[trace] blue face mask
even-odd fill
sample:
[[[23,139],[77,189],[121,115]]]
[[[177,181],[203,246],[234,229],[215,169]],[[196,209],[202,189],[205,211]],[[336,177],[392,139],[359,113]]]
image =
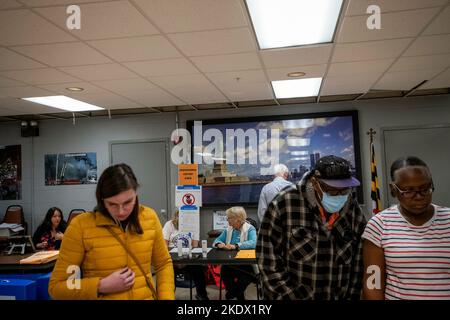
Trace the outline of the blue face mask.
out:
[[[323,208],[329,213],[339,212],[344,206],[348,199],[349,195],[350,194],[344,195],[330,196],[329,194],[325,193],[323,193],[322,202]]]

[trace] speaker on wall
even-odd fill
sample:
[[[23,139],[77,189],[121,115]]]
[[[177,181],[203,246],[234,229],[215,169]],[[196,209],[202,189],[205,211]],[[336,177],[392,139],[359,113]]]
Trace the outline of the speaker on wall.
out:
[[[21,124],[21,136],[24,137],[32,137],[39,136],[39,129],[37,121],[33,120],[29,121],[22,121]]]

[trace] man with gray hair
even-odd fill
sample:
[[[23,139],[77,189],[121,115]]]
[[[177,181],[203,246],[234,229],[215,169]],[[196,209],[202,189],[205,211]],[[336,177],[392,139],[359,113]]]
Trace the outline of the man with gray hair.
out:
[[[261,224],[266,210],[270,203],[280,191],[293,184],[287,180],[289,176],[289,169],[283,164],[278,164],[274,166],[274,173],[275,177],[273,181],[267,184],[262,188],[259,201],[257,214],[258,214],[259,223]]]

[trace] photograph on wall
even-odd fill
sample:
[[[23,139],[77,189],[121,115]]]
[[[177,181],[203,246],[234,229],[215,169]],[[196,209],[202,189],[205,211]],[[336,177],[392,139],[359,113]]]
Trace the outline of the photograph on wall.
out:
[[[319,158],[328,155],[335,155],[346,159],[350,162],[353,175],[359,179],[361,178],[359,153],[358,126],[357,112],[351,111],[340,112],[238,119],[204,120],[201,124],[201,132],[194,133],[196,129],[193,121],[188,123],[188,127],[193,137],[197,137],[197,143],[193,138],[192,159],[199,164],[199,183],[203,188],[203,205],[240,204],[257,204],[262,187],[273,180],[273,167],[279,163],[284,164],[288,167],[290,174],[289,180],[296,184],[307,171],[311,170]],[[358,196],[362,203],[362,192],[358,189]],[[198,144],[199,136],[202,140]]]
[[[21,145],[12,145],[10,146],[0,146],[0,200],[21,200]]]
[[[77,153],[55,154],[51,154],[45,155],[45,186],[64,185],[70,185],[93,184],[97,184],[97,158],[96,153],[92,152],[86,153]]]

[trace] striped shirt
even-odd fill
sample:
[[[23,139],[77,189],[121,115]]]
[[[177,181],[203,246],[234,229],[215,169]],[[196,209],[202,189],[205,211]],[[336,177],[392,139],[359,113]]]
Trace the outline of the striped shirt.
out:
[[[401,215],[397,205],[385,210],[371,218],[367,225],[362,237],[370,241],[384,250],[386,274],[385,299],[450,299],[450,208],[441,207],[434,205],[434,216],[423,225],[419,226],[412,225]]]

